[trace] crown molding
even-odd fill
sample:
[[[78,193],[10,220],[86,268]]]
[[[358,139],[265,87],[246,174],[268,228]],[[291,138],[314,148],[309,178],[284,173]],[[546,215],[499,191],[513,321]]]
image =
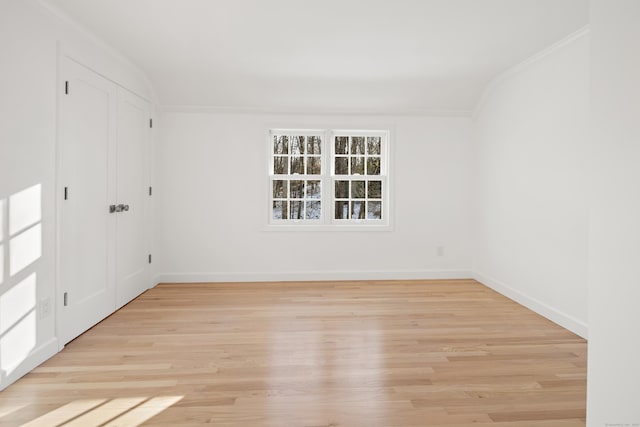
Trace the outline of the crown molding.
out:
[[[513,77],[550,55],[558,51],[577,40],[588,35],[590,31],[590,26],[586,25],[548,47],[517,64],[509,68],[492,79],[485,88],[477,103],[475,108],[471,111],[471,117],[474,119],[479,115],[486,104],[488,99],[500,84],[506,80]]]
[[[157,109],[162,112],[181,113],[220,114],[235,114],[240,115],[244,114],[249,115],[255,114],[266,115],[324,115],[328,116],[337,115],[360,116],[413,116],[436,117],[471,117],[472,110],[445,110],[413,109],[394,109],[390,110],[380,109],[325,109],[303,108],[259,107],[234,107],[212,106],[182,105],[162,105]]]
[[[33,3],[52,16],[89,39],[90,41],[98,46],[115,59],[120,61],[130,67],[133,72],[143,79],[150,91],[152,104],[156,104],[158,101],[157,93],[153,84],[148,76],[140,66],[113,46],[95,34],[91,30],[64,11],[57,6],[51,3],[47,0],[32,0]]]

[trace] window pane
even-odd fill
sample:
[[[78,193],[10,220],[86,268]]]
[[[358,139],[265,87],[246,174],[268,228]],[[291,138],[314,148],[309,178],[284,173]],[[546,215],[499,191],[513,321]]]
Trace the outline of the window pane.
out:
[[[365,196],[365,181],[352,181],[351,184],[351,198],[364,198]]]
[[[291,156],[291,169],[290,173],[293,174],[304,174],[304,157],[298,156]]]
[[[364,219],[365,217],[365,202],[363,201],[352,201],[351,204],[351,218],[354,219]]]
[[[288,154],[288,138],[289,137],[280,135],[281,136],[274,136],[274,154]]]
[[[305,142],[305,137],[303,136],[293,136],[290,142],[290,153],[294,155],[299,155],[304,154]]]
[[[318,175],[321,174],[321,157],[308,157],[307,160],[307,174],[314,175],[314,174]]]
[[[336,181],[335,184],[335,197],[338,198],[349,198],[349,181]]]
[[[382,203],[378,201],[374,201],[376,202],[368,202],[367,205],[367,219],[382,219],[382,213],[381,215],[382,207]]]
[[[273,207],[272,211],[273,219],[287,219],[288,217],[287,201],[274,201],[273,203]]]
[[[338,175],[348,175],[348,158],[346,157],[336,157],[335,162],[335,174]]]
[[[351,149],[350,154],[357,154],[364,155],[365,153],[365,138],[363,137],[352,137],[351,140]]]
[[[321,153],[321,138],[317,136],[309,136],[307,139],[307,153],[310,154],[315,154],[320,155]]]
[[[382,198],[382,182],[380,181],[369,181],[368,184],[368,198],[376,199],[377,198]]]
[[[321,202],[319,201],[314,201],[312,202],[306,202],[306,211],[305,218],[308,219],[320,219],[321,215]]]
[[[335,154],[348,154],[348,144],[349,138],[345,136],[341,137],[336,137],[335,140]]]
[[[380,175],[380,158],[378,157],[368,157],[367,160],[367,174],[370,175]]]
[[[318,199],[322,198],[321,197],[321,184],[319,180],[314,180],[312,181],[307,181],[307,198]]]
[[[290,204],[290,219],[302,219],[303,217],[303,201],[292,201],[288,204]]]
[[[348,219],[349,217],[349,202],[345,201],[338,201],[336,202],[335,203],[335,219]]]
[[[288,157],[282,156],[275,156],[274,159],[274,174],[288,174]]]
[[[290,181],[290,198],[295,199],[303,199],[304,197],[304,181],[300,180],[294,180]]]
[[[287,181],[283,180],[274,180],[273,183],[273,198],[287,198]]]
[[[380,154],[381,152],[381,138],[379,137],[367,137],[367,146],[368,154]]]
[[[364,157],[352,157],[351,160],[351,175],[357,174],[364,175]]]

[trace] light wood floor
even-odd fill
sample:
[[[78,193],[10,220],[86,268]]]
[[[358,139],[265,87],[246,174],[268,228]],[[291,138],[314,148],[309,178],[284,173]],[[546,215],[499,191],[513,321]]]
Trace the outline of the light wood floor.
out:
[[[131,426],[135,425],[182,426],[209,423],[218,426],[488,426],[585,426],[586,341],[474,281],[436,281],[192,284],[164,284],[152,289],[68,345],[66,349],[0,394],[0,426]]]

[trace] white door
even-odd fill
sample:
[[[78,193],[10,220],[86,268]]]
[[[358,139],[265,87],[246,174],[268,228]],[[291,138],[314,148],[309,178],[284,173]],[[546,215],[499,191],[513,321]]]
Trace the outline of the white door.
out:
[[[117,88],[115,84],[68,58],[64,57],[61,64],[62,79],[67,82],[60,100],[60,113],[58,181],[59,213],[59,288],[63,293],[60,303],[60,337],[63,344],[68,342],[113,312],[116,304],[115,279],[115,236],[116,216],[109,213],[109,207],[116,199],[115,176],[112,171],[116,161],[116,124]]]
[[[148,147],[150,135],[150,107],[147,101],[122,88],[118,88],[117,158],[117,204],[124,205],[125,209],[116,215],[117,224],[116,239],[116,258],[117,308],[123,306],[148,288],[149,255],[147,234],[148,226],[149,178],[147,159]]]

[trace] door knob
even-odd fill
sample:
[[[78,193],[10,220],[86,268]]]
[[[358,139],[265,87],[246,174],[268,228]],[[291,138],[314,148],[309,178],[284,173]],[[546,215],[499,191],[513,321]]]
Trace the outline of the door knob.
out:
[[[116,213],[126,211],[128,211],[130,207],[128,206],[130,205],[121,204],[117,204],[119,205],[110,205],[109,208],[109,212],[112,213]]]

